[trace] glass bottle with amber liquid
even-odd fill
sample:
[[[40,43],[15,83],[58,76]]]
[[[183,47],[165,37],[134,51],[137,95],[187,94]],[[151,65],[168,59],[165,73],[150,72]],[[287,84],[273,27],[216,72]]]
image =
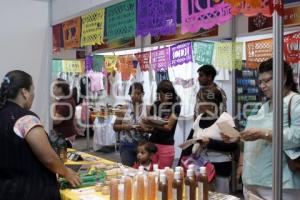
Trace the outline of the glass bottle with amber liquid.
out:
[[[187,176],[185,180],[185,199],[188,200],[196,200],[196,182],[194,174],[194,171],[190,169],[188,170],[187,171]]]

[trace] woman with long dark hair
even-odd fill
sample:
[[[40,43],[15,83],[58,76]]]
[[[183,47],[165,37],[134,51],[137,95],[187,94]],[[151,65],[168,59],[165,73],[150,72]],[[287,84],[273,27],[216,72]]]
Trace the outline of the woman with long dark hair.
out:
[[[148,126],[152,127],[151,131],[150,142],[154,143],[157,147],[158,151],[153,157],[153,162],[158,163],[160,169],[161,168],[168,167],[172,167],[174,159],[175,154],[174,141],[174,136],[177,124],[178,118],[180,114],[181,109],[180,102],[180,98],[177,94],[172,84],[169,80],[164,80],[159,83],[157,89],[157,93],[160,99],[154,103],[151,108],[150,113],[151,116],[157,116],[164,119],[168,123],[161,125],[154,123],[150,120],[143,120],[143,123]]]
[[[34,98],[34,87],[32,79],[30,75],[23,71],[15,70],[6,74],[1,85],[0,92],[0,151],[1,155],[0,170],[0,199],[32,199],[55,200],[60,199],[60,195],[56,175],[56,173],[64,177],[70,182],[72,186],[78,186],[80,178],[74,171],[65,167],[52,148],[50,144],[46,133],[42,125],[38,116],[34,113],[30,111]]]

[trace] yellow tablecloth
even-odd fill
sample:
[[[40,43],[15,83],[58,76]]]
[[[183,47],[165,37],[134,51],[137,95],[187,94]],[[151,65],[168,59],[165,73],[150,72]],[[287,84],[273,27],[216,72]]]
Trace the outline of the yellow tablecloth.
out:
[[[104,200],[109,199],[109,195],[103,195],[100,193],[95,191],[94,187],[85,187],[87,188],[75,189],[70,189],[60,190],[61,198],[63,200],[80,200],[82,199],[81,194],[84,194],[84,196],[91,200],[93,199],[88,196],[89,195],[95,195],[99,198],[97,200],[102,199]],[[76,161],[76,162],[68,160],[65,164],[74,164],[83,165],[87,164],[87,165],[91,164],[91,165],[99,163],[110,164],[115,164],[114,162],[101,158],[85,153],[81,152],[79,152],[81,156],[85,159],[92,160],[90,161]],[[76,150],[70,149],[67,150],[70,151],[74,151]]]

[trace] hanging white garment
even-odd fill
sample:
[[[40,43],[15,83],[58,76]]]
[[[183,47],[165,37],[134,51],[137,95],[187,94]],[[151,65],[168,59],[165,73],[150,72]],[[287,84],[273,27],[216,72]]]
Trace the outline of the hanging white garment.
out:
[[[114,130],[113,129],[113,125],[116,119],[116,117],[114,116],[108,116],[107,118],[103,119],[101,119],[97,117],[94,122],[94,126],[93,128],[94,132],[93,141],[93,150],[96,151],[100,149],[104,146],[107,146],[112,145],[116,143],[116,134]]]

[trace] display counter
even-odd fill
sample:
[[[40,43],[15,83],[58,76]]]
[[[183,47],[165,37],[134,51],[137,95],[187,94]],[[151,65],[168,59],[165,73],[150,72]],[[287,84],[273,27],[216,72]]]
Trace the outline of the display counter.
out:
[[[127,172],[133,177],[137,170],[130,168],[124,166],[120,164],[98,157],[82,152],[78,152],[82,157],[84,161],[72,161],[68,160],[65,164],[67,165],[80,166],[90,166],[92,167],[97,166],[106,167],[105,171],[107,175],[107,179],[113,178],[117,178],[123,175],[124,169],[128,169]],[[68,189],[60,190],[62,200],[106,200],[110,199],[109,190],[109,183],[102,182],[102,192],[96,192],[96,186],[85,187],[76,189]],[[239,198],[233,196],[209,192],[209,200],[239,200]],[[73,151],[75,150],[70,150]]]

